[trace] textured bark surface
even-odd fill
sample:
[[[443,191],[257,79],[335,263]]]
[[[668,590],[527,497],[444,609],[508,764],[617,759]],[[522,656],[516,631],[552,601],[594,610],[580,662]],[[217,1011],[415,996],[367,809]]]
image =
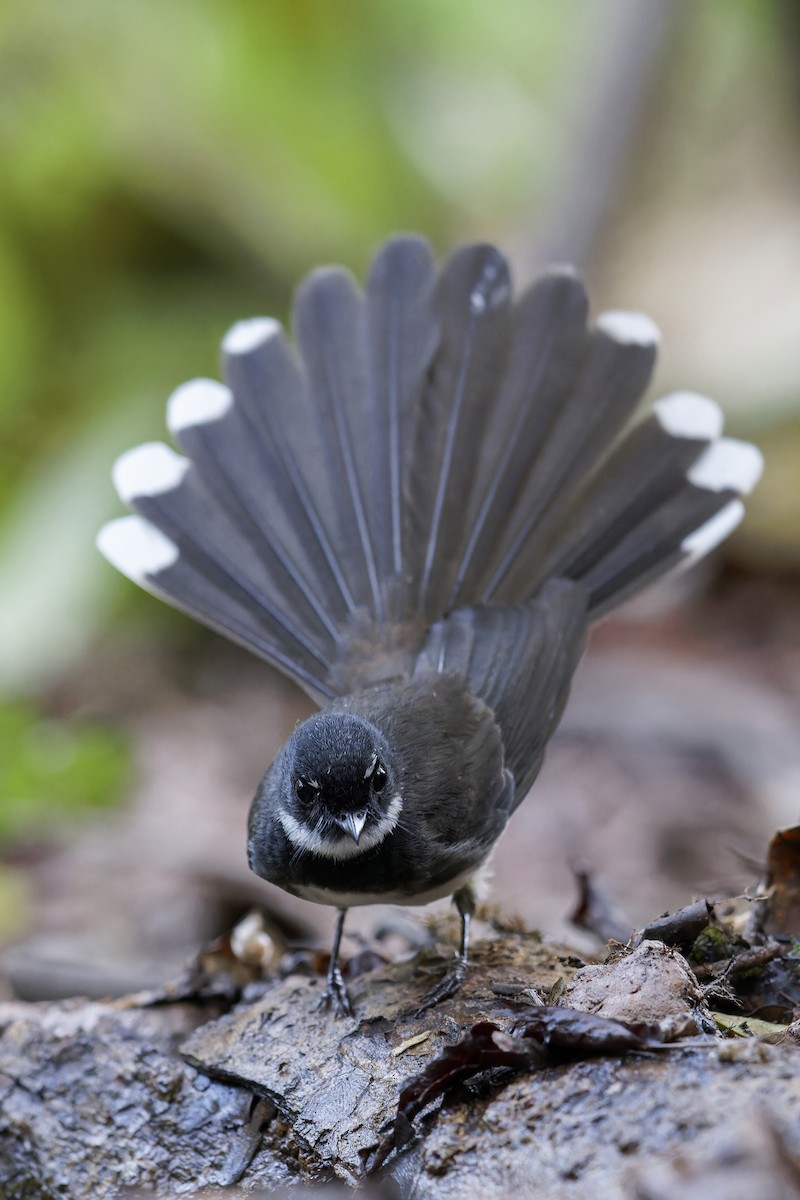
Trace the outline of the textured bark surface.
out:
[[[336,1177],[351,1184],[361,1177],[365,1155],[395,1116],[400,1086],[479,1020],[492,1019],[504,1028],[513,1022],[504,997],[527,986],[547,994],[560,978],[568,982],[571,1004],[596,1011],[624,1005],[626,1019],[708,1022],[702,994],[680,955],[650,941],[609,967],[606,981],[560,946],[544,946],[531,935],[508,933],[477,942],[470,980],[460,996],[419,1018],[406,1015],[446,962],[430,950],[412,962],[389,965],[356,978],[351,986],[358,1017],[341,1022],[315,1009],[323,984],[317,977],[293,975],[220,1016],[206,1004],[143,1005],[140,1000],[29,1005],[13,1002],[0,1007],[0,1194],[7,1199],[66,1196],[79,1200],[130,1194],[184,1195],[242,1178],[235,1194]],[[789,1156],[800,1151],[800,1053],[790,1038],[778,1046],[710,1038],[695,1048],[595,1059],[515,1075],[501,1071],[473,1080],[421,1115],[413,1142],[384,1168],[404,1195],[447,1197],[534,1195],[540,1200],[660,1194],[677,1152],[712,1164],[740,1125],[751,1126],[757,1114],[776,1114]],[[776,1197],[794,1194],[776,1166]],[[246,1127],[253,1095],[263,1099]],[[654,1165],[663,1164],[663,1175],[644,1178]]]

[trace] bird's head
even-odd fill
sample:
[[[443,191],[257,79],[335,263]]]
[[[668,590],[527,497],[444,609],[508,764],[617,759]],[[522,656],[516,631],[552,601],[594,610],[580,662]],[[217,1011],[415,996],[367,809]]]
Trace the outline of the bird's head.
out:
[[[270,792],[277,807],[274,814],[291,844],[297,849],[331,859],[348,859],[367,852],[384,840],[395,828],[402,809],[402,801],[388,745],[378,730],[363,718],[350,713],[318,713],[299,725],[276,763],[278,778],[273,777]]]

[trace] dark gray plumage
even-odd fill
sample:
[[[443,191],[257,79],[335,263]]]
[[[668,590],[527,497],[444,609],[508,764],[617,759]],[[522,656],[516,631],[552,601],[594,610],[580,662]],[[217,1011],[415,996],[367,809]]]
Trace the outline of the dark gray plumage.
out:
[[[655,362],[657,333],[640,314],[608,313],[589,327],[584,286],[567,268],[549,271],[514,303],[507,263],[496,248],[478,245],[456,251],[439,273],[424,240],[399,236],[380,248],[363,293],[341,269],[316,270],[297,290],[294,351],[275,322],[261,318],[234,326],[222,344],[225,385],[203,380],[182,386],[169,401],[168,424],[186,459],[159,443],[138,447],[115,464],[117,490],[140,514],[109,523],[98,542],[109,560],[136,581],[277,665],[326,707],[297,730],[261,781],[250,816],[249,855],[254,871],[290,891],[341,909],[326,998],[340,1010],[350,1011],[337,960],[344,911],[350,905],[386,900],[412,904],[453,893],[464,921],[457,968],[430,999],[450,994],[464,973],[475,877],[536,775],[561,714],[590,621],[664,571],[708,552],[735,526],[762,464],[755,447],[721,437],[721,414],[713,402],[686,392],[667,397],[625,435]]]

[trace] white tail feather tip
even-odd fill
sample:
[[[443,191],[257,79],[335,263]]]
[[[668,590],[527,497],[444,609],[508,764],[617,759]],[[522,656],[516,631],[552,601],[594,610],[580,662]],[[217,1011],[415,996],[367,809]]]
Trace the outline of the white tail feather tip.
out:
[[[681,549],[687,556],[682,565],[688,567],[711,552],[736,528],[743,518],[745,510],[741,500],[735,499],[726,505],[709,520],[686,537],[681,544]]]
[[[720,436],[724,422],[722,410],[716,402],[705,396],[690,392],[678,392],[658,400],[653,407],[653,412],[664,430],[671,436],[697,440],[712,440]]]
[[[140,496],[152,496],[172,490],[180,484],[189,466],[189,460],[179,455],[164,443],[154,442],[140,445],[122,454],[115,462],[112,469],[112,481],[121,500],[126,504]]]
[[[599,315],[596,322],[596,327],[620,343],[644,346],[656,346],[660,340],[660,331],[653,321],[646,315],[638,312],[616,311],[608,311]]]
[[[755,445],[735,439],[721,438],[708,448],[687,472],[688,481],[698,487],[714,491],[733,490],[745,495],[750,493],[760,478],[763,470],[763,456]]]
[[[271,338],[280,332],[281,326],[275,319],[264,317],[258,317],[239,321],[231,327],[223,339],[222,346],[224,353],[231,355],[242,355],[253,352]]]
[[[139,515],[130,515],[109,522],[102,527],[97,535],[96,544],[100,552],[116,569],[141,586],[148,587],[148,577],[156,575],[173,564],[179,557],[178,547],[159,530]]]
[[[209,423],[220,419],[229,411],[233,402],[233,396],[229,388],[219,382],[208,379],[195,379],[182,384],[170,396],[167,405],[167,424],[171,434],[176,435],[185,428]]]

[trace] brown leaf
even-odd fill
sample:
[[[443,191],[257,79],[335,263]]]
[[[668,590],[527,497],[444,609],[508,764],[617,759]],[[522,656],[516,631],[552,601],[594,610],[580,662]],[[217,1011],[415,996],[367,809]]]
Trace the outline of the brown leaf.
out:
[[[767,859],[767,885],[769,890],[763,927],[765,932],[779,936],[800,937],[800,825],[776,832],[770,844]]]
[[[445,1047],[420,1074],[409,1080],[401,1090],[396,1117],[391,1128],[378,1146],[371,1148],[365,1155],[367,1174],[376,1171],[393,1150],[402,1149],[414,1136],[413,1121],[428,1104],[471,1077],[490,1068],[537,1069],[572,1060],[604,1055],[663,1048],[664,1044],[656,1028],[643,1022],[631,1024],[572,1009],[547,1006],[525,1007],[510,1032],[503,1031],[494,1022],[480,1021],[459,1042]]]

